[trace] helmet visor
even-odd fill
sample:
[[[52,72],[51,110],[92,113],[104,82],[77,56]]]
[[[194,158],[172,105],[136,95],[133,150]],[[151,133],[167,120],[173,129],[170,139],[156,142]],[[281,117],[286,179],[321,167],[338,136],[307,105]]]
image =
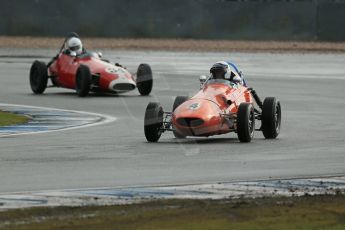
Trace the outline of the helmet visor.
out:
[[[80,49],[80,45],[78,45],[76,46],[75,46],[68,48],[72,51],[78,51]]]
[[[213,71],[212,75],[213,73],[213,78],[218,79],[224,79],[225,77],[225,72],[221,70],[217,70],[219,71]]]

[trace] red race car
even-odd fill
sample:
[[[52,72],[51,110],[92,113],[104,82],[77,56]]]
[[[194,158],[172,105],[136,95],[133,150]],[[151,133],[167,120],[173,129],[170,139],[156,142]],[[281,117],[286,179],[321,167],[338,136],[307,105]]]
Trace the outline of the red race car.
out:
[[[147,64],[140,64],[136,73],[136,78],[125,68],[118,64],[111,64],[108,60],[102,59],[102,55],[100,53],[86,52],[85,49],[79,54],[70,51],[66,49],[66,43],[72,38],[78,38],[79,36],[75,33],[71,33],[66,39],[59,52],[47,65],[43,62],[37,60],[33,62],[30,72],[30,84],[32,91],[36,94],[42,94],[47,87],[48,79],[50,79],[52,83],[51,87],[62,87],[76,90],[77,95],[81,97],[87,96],[89,92],[114,93],[124,93],[138,88],[140,95],[149,95],[152,89],[153,81],[151,67]]]
[[[236,82],[224,79],[219,79],[212,77],[201,76],[200,79],[201,84],[200,91],[191,98],[182,96],[176,97],[172,108],[172,112],[164,112],[162,106],[158,103],[150,102],[146,109],[144,123],[144,130],[147,141],[152,142],[157,142],[164,131],[172,131],[176,138],[184,138],[187,136],[203,136],[205,137],[232,132],[237,133],[238,139],[242,142],[250,142],[254,135],[254,130],[262,131],[265,138],[272,139],[277,137],[280,131],[281,119],[281,106],[279,101],[274,97],[268,97],[262,102],[254,90],[245,86],[239,81]],[[257,129],[255,127],[256,120],[261,121],[261,127]]]

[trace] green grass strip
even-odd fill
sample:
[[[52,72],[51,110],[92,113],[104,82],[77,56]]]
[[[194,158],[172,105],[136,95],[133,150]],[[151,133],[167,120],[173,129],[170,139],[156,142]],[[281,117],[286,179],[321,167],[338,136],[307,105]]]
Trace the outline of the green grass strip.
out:
[[[29,118],[25,116],[21,115],[14,114],[9,112],[0,111],[0,127],[2,126],[6,126],[19,124],[27,122]]]
[[[345,230],[345,195],[324,195],[322,196],[288,197],[228,200],[172,200],[154,201],[140,204],[112,206],[98,206],[73,208],[69,207],[47,208],[35,208],[0,212],[0,229],[34,230],[57,229],[96,229],[145,230],[156,230],[160,229],[169,230],[227,230],[231,229],[242,230],[300,230],[317,230],[321,229],[334,230]]]

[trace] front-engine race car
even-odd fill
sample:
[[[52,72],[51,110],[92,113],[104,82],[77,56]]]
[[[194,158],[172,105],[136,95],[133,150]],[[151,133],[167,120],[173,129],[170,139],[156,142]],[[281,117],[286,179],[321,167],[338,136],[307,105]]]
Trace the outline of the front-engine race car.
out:
[[[67,52],[66,47],[66,42],[72,37],[80,37],[75,33],[71,33],[65,40],[58,54],[47,64],[37,60],[33,62],[30,71],[30,84],[32,91],[36,94],[42,94],[47,87],[50,78],[52,85],[48,87],[61,87],[76,90],[77,95],[81,97],[87,96],[89,92],[112,93],[116,94],[131,91],[137,88],[141,95],[149,95],[152,89],[153,81],[151,67],[147,64],[140,64],[137,70],[136,74],[132,74],[125,68],[118,64],[111,64],[108,60],[102,59],[101,53],[83,51],[83,53],[79,55],[74,52]]]
[[[144,124],[144,131],[147,141],[156,143],[165,131],[172,131],[176,138],[184,138],[188,136],[201,137],[205,137],[232,132],[236,132],[240,142],[250,142],[254,135],[254,131],[261,131],[266,139],[273,139],[277,137],[280,131],[281,121],[281,106],[279,101],[274,97],[267,97],[262,101],[253,88],[247,87],[240,83],[222,79],[213,79],[212,77],[200,76],[200,91],[192,97],[179,96],[175,98],[172,108],[172,112],[165,112],[160,104],[156,102],[150,102],[147,106],[145,113]],[[256,121],[260,121],[260,127],[256,129]]]

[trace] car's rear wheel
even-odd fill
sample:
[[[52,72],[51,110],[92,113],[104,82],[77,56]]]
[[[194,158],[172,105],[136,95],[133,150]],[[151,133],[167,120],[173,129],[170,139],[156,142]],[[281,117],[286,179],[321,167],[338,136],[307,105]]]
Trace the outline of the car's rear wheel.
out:
[[[237,131],[238,139],[242,142],[250,142],[252,139],[254,135],[255,127],[255,119],[254,108],[252,104],[248,103],[241,103],[238,109],[237,114]]]
[[[137,70],[137,78],[136,83],[138,90],[141,95],[145,96],[150,94],[152,90],[153,82],[152,71],[150,65],[146,64],[140,64]]]
[[[147,107],[146,109],[144,121],[144,130],[147,141],[152,142],[157,142],[159,139],[162,133],[163,121],[163,116],[164,112],[162,106],[158,103],[150,102]]]
[[[279,134],[280,133],[281,121],[281,106],[279,101],[274,97],[266,97],[263,103],[262,114],[262,130],[263,134],[266,139],[272,139],[276,138]]]
[[[88,67],[84,65],[80,65],[77,71],[76,76],[76,83],[75,81],[76,87],[76,92],[78,96],[83,97],[87,96],[90,90],[91,83],[92,77],[89,67]]]
[[[173,102],[173,107],[172,112],[174,112],[177,107],[189,99],[189,97],[185,96],[177,96],[175,99],[174,104]],[[174,130],[173,129],[173,133],[175,137],[176,138],[180,139],[185,138],[185,136],[181,134]]]
[[[42,94],[45,90],[47,86],[48,78],[48,70],[46,64],[43,62],[37,61],[37,60],[33,62],[33,63],[30,70],[30,84],[32,91],[36,94]]]

